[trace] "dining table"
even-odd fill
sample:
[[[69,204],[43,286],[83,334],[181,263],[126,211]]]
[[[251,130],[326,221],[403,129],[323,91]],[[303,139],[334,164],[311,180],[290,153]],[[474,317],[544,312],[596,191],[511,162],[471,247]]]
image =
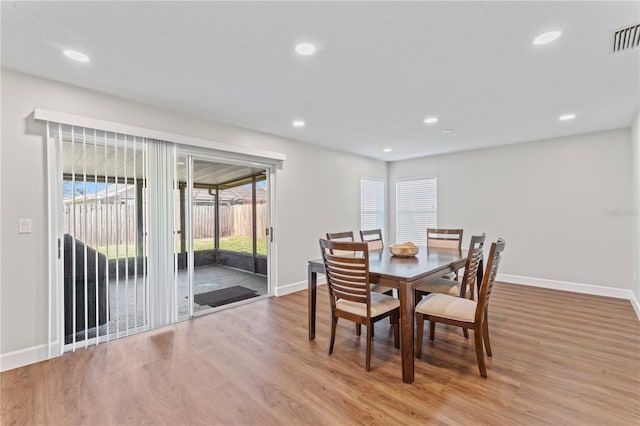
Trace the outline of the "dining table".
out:
[[[464,250],[418,246],[419,250],[415,256],[407,257],[400,257],[392,255],[388,248],[369,251],[369,275],[371,283],[397,289],[400,303],[400,345],[402,364],[402,379],[404,383],[414,383],[414,342],[415,288],[430,281],[461,269],[465,266],[467,252]],[[308,300],[309,340],[313,340],[315,337],[316,319],[317,275],[325,272],[322,258],[308,261]],[[478,283],[482,282],[482,265],[479,266]]]

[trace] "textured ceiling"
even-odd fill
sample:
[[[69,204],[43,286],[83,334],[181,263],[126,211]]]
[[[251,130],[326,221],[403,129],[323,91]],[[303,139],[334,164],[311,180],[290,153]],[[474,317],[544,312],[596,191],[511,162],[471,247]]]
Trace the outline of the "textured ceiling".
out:
[[[629,126],[639,105],[640,48],[612,53],[613,35],[617,29],[640,22],[640,2],[203,2],[2,2],[2,66],[12,69],[265,132],[389,161]],[[538,33],[555,29],[563,31],[562,38],[546,46],[532,46],[532,40]],[[73,63],[59,53],[65,47],[83,51],[93,59],[89,64]],[[319,49],[313,57],[300,57],[292,50],[298,41],[312,41]],[[558,115],[571,112],[577,114],[575,121],[559,122]],[[292,119],[303,118],[307,124],[302,130],[291,127]],[[433,114],[441,119],[436,125],[426,126],[422,121]]]

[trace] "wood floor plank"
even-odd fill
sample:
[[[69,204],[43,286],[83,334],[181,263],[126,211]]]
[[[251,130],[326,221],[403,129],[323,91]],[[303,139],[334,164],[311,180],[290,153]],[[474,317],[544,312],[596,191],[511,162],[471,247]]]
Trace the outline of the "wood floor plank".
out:
[[[487,358],[488,379],[480,378],[476,362],[473,336],[466,340],[458,328],[438,325],[433,343],[425,336],[422,359],[416,361],[414,384],[402,383],[400,351],[394,348],[391,328],[386,320],[376,325],[372,356],[372,371],[368,373],[364,369],[365,336],[356,336],[352,323],[339,321],[334,354],[327,354],[330,322],[326,286],[319,287],[316,340],[307,340],[307,295],[304,291],[206,315],[168,327],[66,354],[61,357],[0,374],[1,425],[53,424],[58,425],[206,424],[229,425],[309,425],[436,424],[459,425],[477,424],[508,425],[630,425],[640,424],[640,323],[628,301],[503,283],[496,283],[488,316],[494,357]]]

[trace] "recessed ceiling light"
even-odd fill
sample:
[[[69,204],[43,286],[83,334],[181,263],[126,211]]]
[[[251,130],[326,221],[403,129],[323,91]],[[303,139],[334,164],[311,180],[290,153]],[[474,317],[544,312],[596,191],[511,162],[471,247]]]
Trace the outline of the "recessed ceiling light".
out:
[[[567,114],[561,115],[558,119],[561,121],[566,121],[574,119],[576,116],[576,114],[570,113],[571,114]]]
[[[292,122],[292,126],[294,127],[301,128],[305,126],[305,122],[302,120],[295,120]]]
[[[385,152],[390,152],[393,150],[390,148],[386,148],[382,150]]]
[[[559,31],[551,31],[539,35],[533,40],[533,44],[536,45],[543,45],[551,42],[557,39],[563,34]]]
[[[300,43],[295,46],[295,51],[300,55],[307,56],[312,55],[316,52],[316,48],[313,44],[304,42],[305,43]]]
[[[424,123],[428,125],[434,124],[438,122],[438,118],[436,117],[427,117],[426,119],[425,117]]]
[[[453,129],[445,129],[441,130],[441,133],[452,133],[453,131]]]
[[[89,62],[90,58],[85,54],[84,53],[72,50],[64,50],[63,53],[65,56],[73,60],[80,62]]]

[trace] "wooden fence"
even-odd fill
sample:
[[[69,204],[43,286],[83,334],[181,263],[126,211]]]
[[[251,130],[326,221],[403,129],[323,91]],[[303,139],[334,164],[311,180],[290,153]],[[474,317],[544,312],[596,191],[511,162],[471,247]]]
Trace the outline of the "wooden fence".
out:
[[[137,232],[136,223],[136,210],[134,205],[128,205],[106,204],[97,206],[93,204],[76,204],[75,208],[71,205],[65,205],[64,232],[75,236],[75,238],[93,247],[128,243],[135,244]]]
[[[220,206],[220,219],[219,223],[220,237],[237,236],[241,236],[252,237],[252,207],[249,203],[244,205]],[[194,206],[193,219],[194,239],[207,238],[213,238],[215,230],[215,206]],[[257,204],[257,239],[265,239],[265,233],[267,210],[267,204]]]
[[[126,205],[106,204],[97,206],[92,204],[87,205],[77,204],[74,209],[72,205],[65,205],[64,232],[75,235],[75,238],[95,247],[118,244],[134,244],[136,240],[136,208],[132,205]],[[252,237],[252,205],[242,205],[220,206],[220,237],[237,236]],[[199,205],[194,207],[193,218],[194,239],[213,238],[215,230],[215,206],[203,206]],[[257,239],[266,239],[265,233],[267,210],[267,204],[257,204]]]

